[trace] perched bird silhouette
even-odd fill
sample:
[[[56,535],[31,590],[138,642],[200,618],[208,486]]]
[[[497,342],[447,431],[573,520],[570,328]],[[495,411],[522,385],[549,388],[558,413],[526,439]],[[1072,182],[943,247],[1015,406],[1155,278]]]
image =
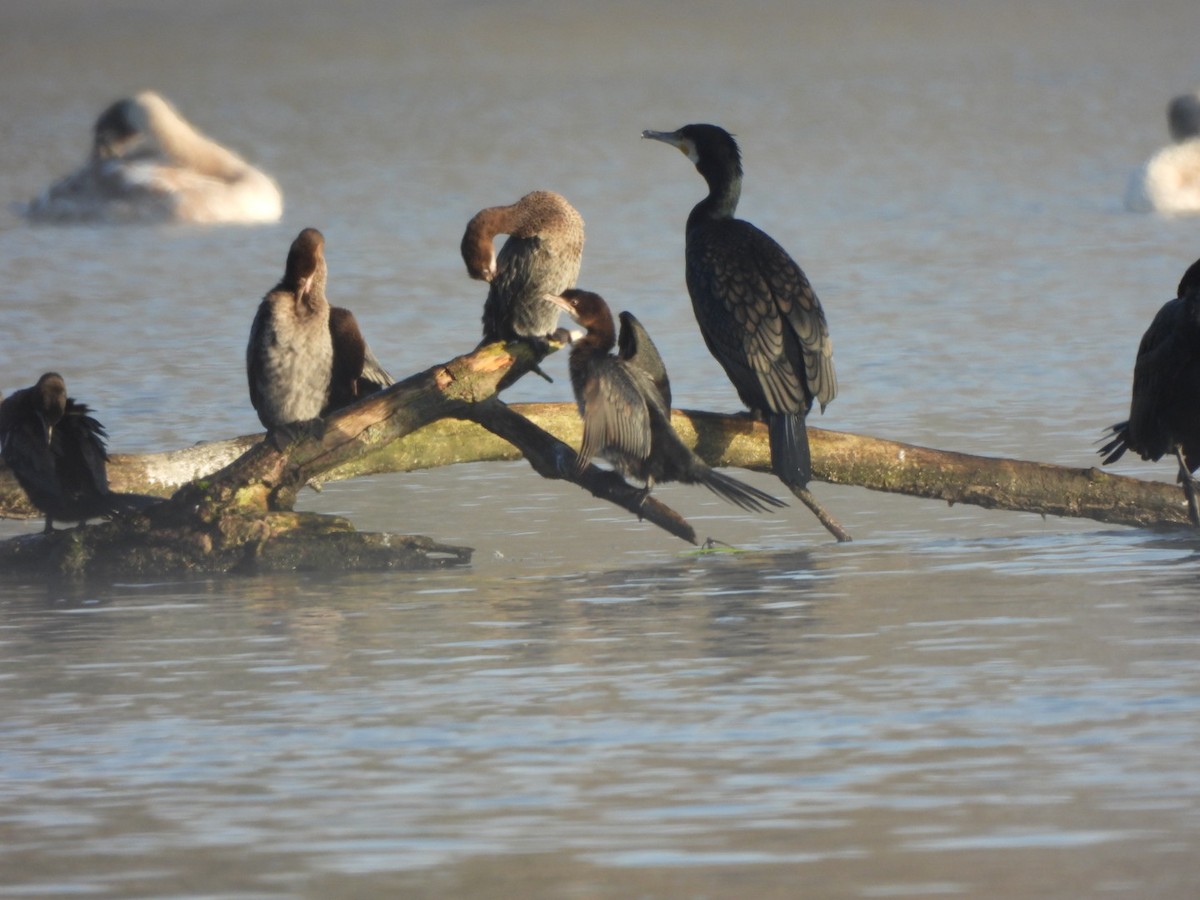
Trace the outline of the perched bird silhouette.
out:
[[[349,310],[341,307],[331,306],[329,323],[333,354],[329,400],[321,413],[322,418],[354,402],[359,399],[391,385],[395,380],[375,356],[363,337],[354,314]]]
[[[584,241],[584,221],[576,209],[560,194],[542,190],[527,193],[513,205],[484,208],[474,215],[465,228],[460,250],[470,278],[490,283],[482,318],[482,343],[526,339],[545,355],[547,339],[566,337],[555,332],[560,310],[546,299],[574,286],[580,271]],[[508,235],[498,254],[494,249],[494,237],[499,234]],[[501,381],[504,387],[516,378]],[[534,370],[546,377],[535,365]]]
[[[138,511],[160,501],[145,495],[116,493],[110,490],[107,475],[106,431],[86,405],[68,397],[64,380],[57,372],[46,372],[33,386],[16,391],[0,403],[0,454],[35,507],[45,515],[45,532],[53,531],[53,521],[76,522]]]
[[[154,223],[165,222],[232,223],[276,222],[282,216],[282,196],[275,181],[233,152],[195,130],[164,97],[152,91],[144,91],[132,97],[116,101],[101,113],[94,126],[92,147],[88,160],[75,172],[58,180],[24,208],[29,220],[45,223],[99,222],[108,223]]]
[[[690,484],[702,484],[724,499],[746,510],[762,512],[786,505],[765,492],[716,471],[699,459],[681,440],[670,423],[669,382],[660,354],[639,322],[628,312],[621,313],[620,355],[611,354],[618,341],[611,312],[603,298],[592,292],[570,289],[553,300],[587,330],[585,335],[573,343],[569,359],[570,379],[583,421],[583,437],[576,466],[581,472],[596,455],[609,460],[620,473],[645,482],[647,496],[655,483],[675,481]]]
[[[1200,259],[1187,269],[1178,286],[1176,298],[1165,303],[1159,310],[1141,339],[1135,362],[1129,420],[1111,425],[1102,439],[1108,441],[1099,450],[1105,464],[1116,463],[1128,449],[1136,452],[1142,459],[1156,461],[1168,454],[1174,455],[1179,464],[1178,477],[1186,495],[1192,523],[1200,527],[1200,516],[1196,496],[1197,481],[1192,474],[1200,465]]]
[[[369,350],[354,317],[348,310],[330,307],[325,292],[327,277],[323,235],[315,228],[305,228],[291,244],[282,280],[262,299],[252,326],[246,352],[247,374],[251,401],[261,421],[277,444],[292,436],[297,428],[319,429],[318,420],[336,409],[393,382]]]
[[[693,208],[687,220],[685,235],[686,281],[701,335],[751,413],[767,421],[773,471],[790,489],[804,488],[811,477],[811,461],[805,419],[815,399],[823,409],[836,395],[837,386],[825,313],[804,272],[780,245],[756,226],[735,217],[742,181],[741,153],[733,137],[726,130],[711,124],[691,124],[672,132],[643,131],[643,137],[676,146],[693,162],[709,187],[708,195]]]

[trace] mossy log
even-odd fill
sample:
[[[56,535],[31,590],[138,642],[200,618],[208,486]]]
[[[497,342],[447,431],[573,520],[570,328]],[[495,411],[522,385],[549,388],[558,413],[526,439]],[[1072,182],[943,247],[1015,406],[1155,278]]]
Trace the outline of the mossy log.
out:
[[[109,473],[114,490],[171,497],[147,515],[46,535],[28,535],[0,545],[0,570],[16,567],[75,573],[140,574],[186,569],[206,572],[292,568],[371,568],[461,564],[469,560],[471,549],[442,546],[428,538],[358,534],[345,519],[292,512],[296,494],[306,484],[470,462],[527,459],[541,476],[568,479],[693,543],[696,534],[678,514],[606,470],[592,466],[575,476],[574,463],[582,426],[573,403],[505,405],[495,397],[495,384],[513,364],[527,365],[522,348],[493,345],[414,376],[329,418],[323,435],[303,437],[282,452],[256,434],[157,454],[112,456]],[[809,428],[816,480],[960,503],[1137,526],[1187,525],[1186,502],[1177,486],[1116,475],[1094,467],[1078,468],[944,451],[859,435]],[[675,410],[672,421],[680,435],[709,465],[770,471],[766,427],[746,416]],[[0,465],[0,516],[35,516],[11,474]]]
[[[814,473],[818,481],[991,508],[1088,519],[1126,526],[1188,525],[1186,504],[1178,487],[1167,482],[1139,480],[1094,467],[1081,468],[944,451],[873,437],[809,427]],[[519,460],[523,455],[515,446],[472,421],[448,417],[333,467],[313,480],[317,483],[384,473],[411,471],[464,463]],[[114,489],[168,497],[184,484],[224,467],[262,440],[260,433],[154,454],[114,454],[109,469]],[[770,471],[766,427],[743,416],[674,409],[673,426],[709,465]],[[582,428],[574,403],[524,403],[507,408],[568,445],[579,445]],[[27,518],[38,516],[11,475],[0,462],[0,517]]]

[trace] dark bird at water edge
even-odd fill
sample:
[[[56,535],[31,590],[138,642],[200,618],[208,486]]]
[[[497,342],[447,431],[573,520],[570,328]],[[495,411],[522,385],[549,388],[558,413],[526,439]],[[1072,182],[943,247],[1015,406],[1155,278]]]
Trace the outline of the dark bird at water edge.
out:
[[[576,468],[581,472],[596,455],[606,459],[623,475],[645,482],[647,496],[655,483],[675,481],[690,484],[702,484],[729,502],[749,511],[765,512],[786,504],[766,493],[710,468],[684,444],[670,424],[669,383],[660,355],[640,323],[628,312],[621,313],[620,355],[611,354],[618,340],[611,312],[603,298],[592,292],[570,289],[553,300],[587,330],[585,335],[573,343],[569,359],[570,378],[583,422],[583,437]]]
[[[1116,462],[1129,449],[1145,460],[1156,461],[1168,454],[1174,455],[1179,465],[1178,480],[1183,486],[1193,524],[1200,526],[1200,510],[1196,500],[1197,479],[1192,474],[1200,465],[1200,263],[1199,259],[1187,269],[1179,284],[1176,298],[1167,302],[1160,308],[1141,340],[1135,361],[1129,419],[1112,425],[1101,439],[1108,441],[1099,450],[1105,464]]]
[[[45,532],[53,531],[53,521],[76,522],[138,511],[160,501],[154,497],[110,491],[107,474],[106,430],[90,413],[89,407],[68,397],[63,377],[53,371],[42,375],[34,386],[18,390],[0,403],[0,454],[35,507],[45,515]]]

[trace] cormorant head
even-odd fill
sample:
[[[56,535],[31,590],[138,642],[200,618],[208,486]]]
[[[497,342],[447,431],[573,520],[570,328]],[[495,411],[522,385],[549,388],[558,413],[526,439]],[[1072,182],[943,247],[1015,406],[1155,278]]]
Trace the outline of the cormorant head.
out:
[[[486,214],[492,210],[485,210],[476,215],[468,224],[461,242],[460,251],[470,278],[491,283],[496,274],[496,257],[493,237],[488,227],[489,218]]]
[[[715,178],[740,178],[742,174],[740,151],[733,135],[719,126],[708,124],[688,124],[672,132],[642,131],[643,138],[657,140],[676,147],[695,164],[700,173],[712,184]]]
[[[310,227],[301,231],[290,247],[286,264],[284,278],[282,283],[285,288],[295,293],[298,302],[304,302],[315,285],[324,281],[323,274],[325,263],[323,255],[324,238],[320,231]]]
[[[1200,301],[1200,260],[1197,260],[1187,269],[1180,282],[1177,291],[1177,297],[1184,300],[1191,299]]]
[[[61,375],[55,372],[47,372],[40,377],[34,388],[35,392],[36,411],[45,431],[45,436],[48,444],[55,425],[64,417],[67,400],[65,383]]]
[[[563,291],[561,295],[548,295],[544,298],[562,308],[577,322],[589,331],[605,331],[609,333],[616,333],[611,312],[605,300],[599,295],[589,291],[571,288]]]

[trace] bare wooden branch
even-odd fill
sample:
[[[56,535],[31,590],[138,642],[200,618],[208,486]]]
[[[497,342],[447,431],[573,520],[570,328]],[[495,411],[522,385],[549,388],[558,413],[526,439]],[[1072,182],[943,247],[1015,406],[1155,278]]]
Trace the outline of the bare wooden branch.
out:
[[[576,451],[523,416],[518,414],[496,397],[486,402],[465,407],[462,414],[520,450],[536,471],[545,478],[565,479],[587,489],[596,497],[611,502],[685,540],[696,545],[697,538],[693,527],[676,512],[643,489],[632,486],[616,473],[589,464],[582,472],[576,472],[577,458]]]
[[[532,348],[494,344],[417,374],[328,418],[319,430],[297,428],[290,444],[278,448],[278,438],[253,442],[240,456],[211,473],[195,474],[199,457],[211,462],[227,459],[227,449],[208,448],[208,452],[170,461],[159,460],[153,469],[191,472],[191,479],[167,500],[140,513],[92,527],[19,538],[0,544],[0,572],[28,568],[70,575],[133,574],[194,569],[209,572],[280,567],[302,561],[318,569],[456,564],[470,557],[470,548],[444,547],[424,538],[357,534],[345,519],[291,512],[297,492],[304,486],[444,417],[467,416],[478,419],[516,444],[547,476],[562,473],[555,459],[572,450],[515,414],[494,397],[500,380],[515,367],[526,368]],[[643,493],[613,474],[591,469],[579,478],[597,493],[695,543],[695,535],[684,520],[657,501],[647,504]],[[113,460],[112,484],[121,490],[120,459]]]
[[[493,429],[459,418],[432,419],[438,415],[469,416],[464,411],[488,397],[510,358],[505,348],[486,348],[483,357],[473,354],[414,377],[333,417],[323,437],[289,449],[286,460],[266,447],[259,449],[262,483],[242,496],[248,510],[288,509],[297,489],[307,480],[334,480],[384,472],[406,471],[472,461],[514,460],[523,453],[509,441],[516,439],[539,474],[562,478],[582,434],[574,403],[517,404],[498,417],[484,411],[473,416]],[[956,453],[870,437],[809,428],[816,480],[986,507],[1092,519],[1106,523],[1139,526],[1187,525],[1187,506],[1180,488],[1164,482],[1138,480],[1093,467],[1079,468]],[[262,440],[260,434],[158,454],[114,455],[109,471],[114,489],[167,496],[189,480],[209,487],[234,474],[218,472]],[[769,471],[769,451],[765,427],[746,416],[675,410],[672,421],[680,435],[708,464]],[[0,465],[0,516],[34,515],[8,471]],[[638,512],[617,497],[615,484],[606,499]],[[595,494],[598,484],[579,481]],[[641,492],[627,485],[629,500]],[[672,530],[690,541],[696,537]]]

